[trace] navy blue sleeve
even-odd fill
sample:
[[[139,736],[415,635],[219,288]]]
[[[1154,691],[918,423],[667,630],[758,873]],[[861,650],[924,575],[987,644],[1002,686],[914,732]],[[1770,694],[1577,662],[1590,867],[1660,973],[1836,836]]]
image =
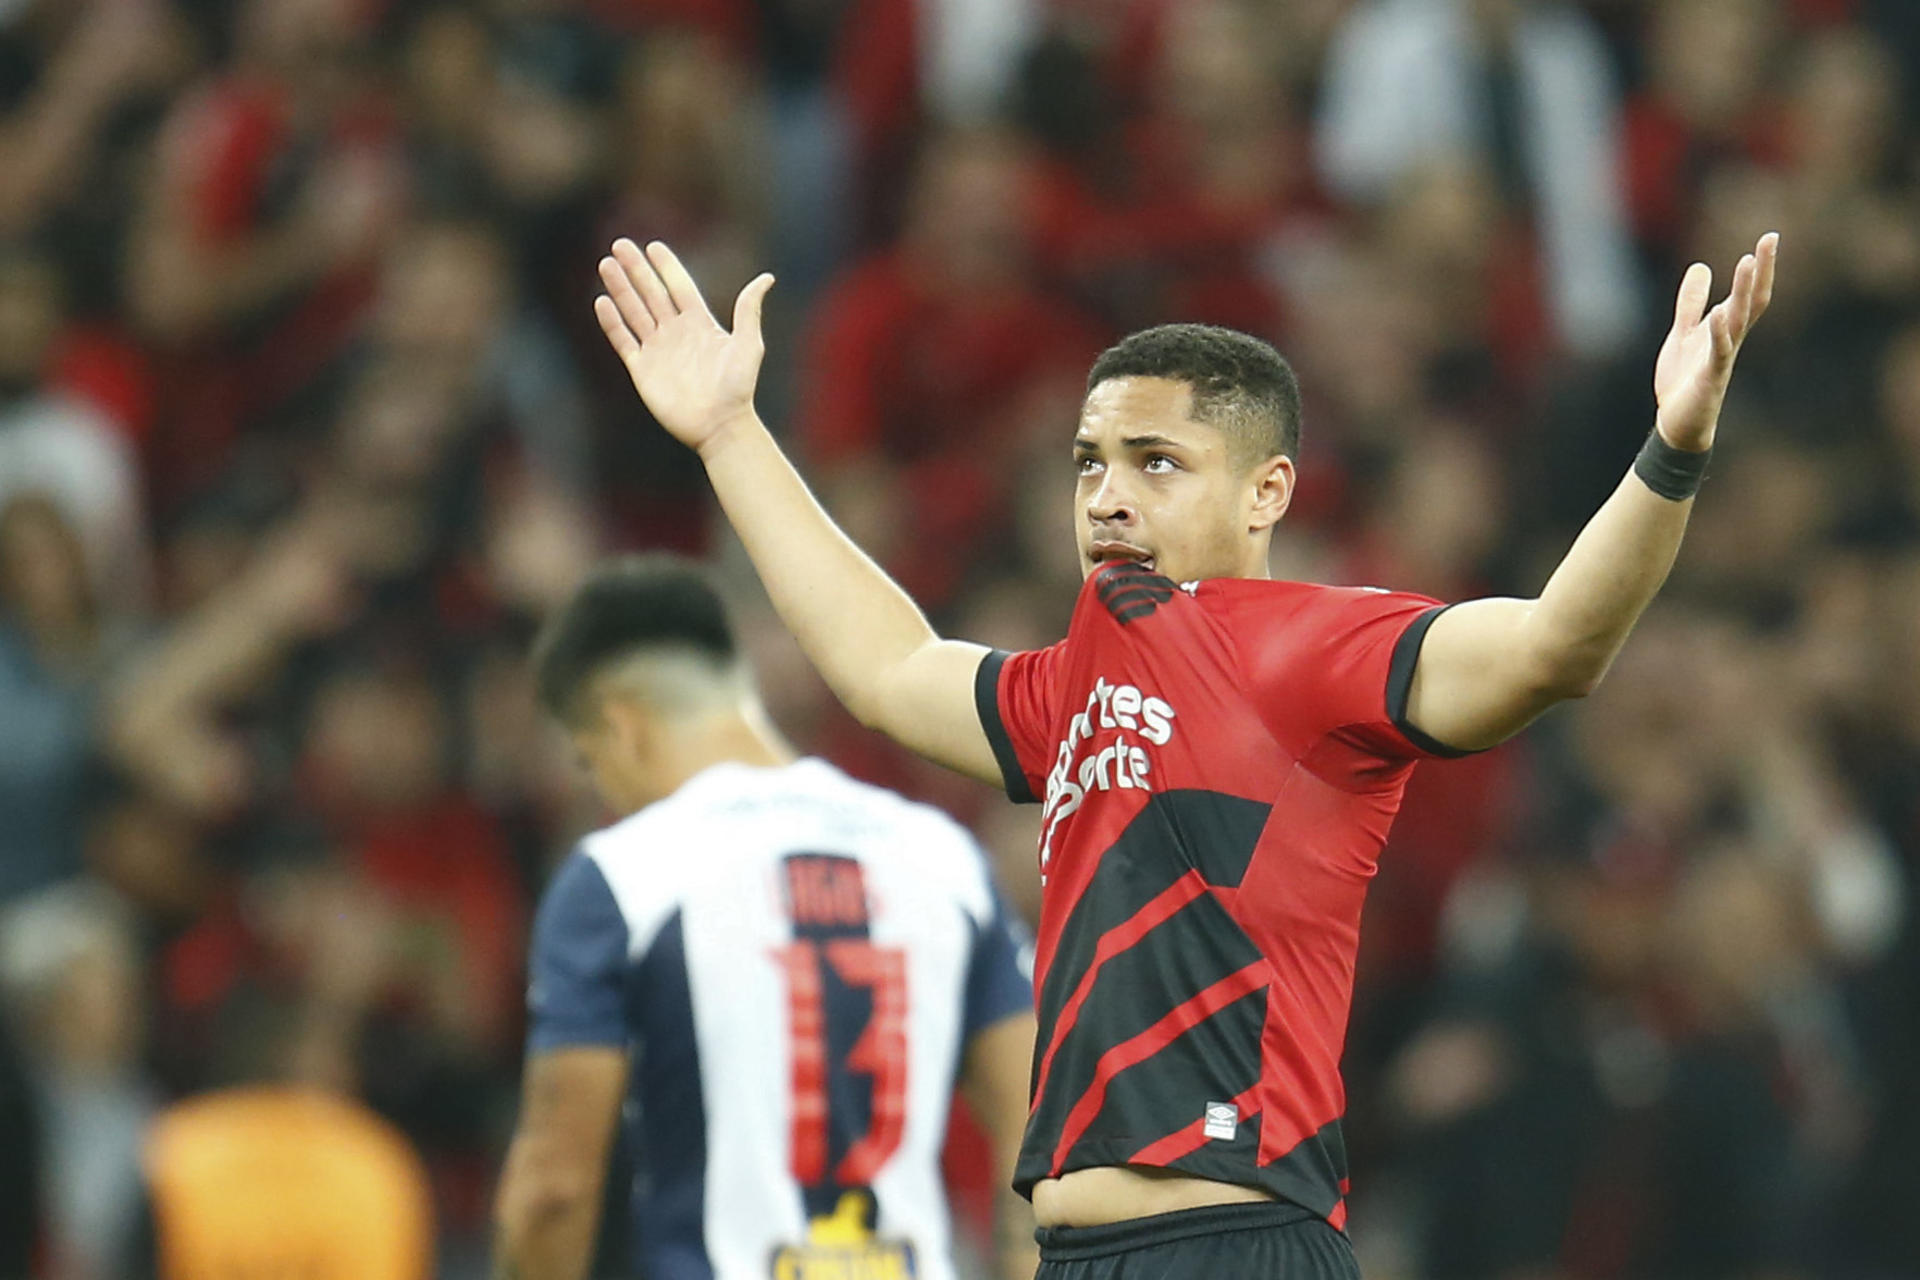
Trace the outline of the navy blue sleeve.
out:
[[[1033,1011],[1034,997],[1031,974],[1032,952],[1024,927],[1011,915],[997,886],[989,879],[992,890],[992,907],[989,917],[976,925],[965,990],[962,1033],[963,1040],[1016,1013]]]
[[[577,850],[564,861],[545,894],[535,920],[530,951],[528,1002],[528,1048],[531,1053],[572,1045],[625,1045],[630,1038],[626,1023],[625,980],[628,964],[629,929],[603,874],[592,858]]]

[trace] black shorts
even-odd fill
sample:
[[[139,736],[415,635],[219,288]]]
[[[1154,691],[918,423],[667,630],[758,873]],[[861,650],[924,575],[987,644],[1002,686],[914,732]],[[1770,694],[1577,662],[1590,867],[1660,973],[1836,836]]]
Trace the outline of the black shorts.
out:
[[[1349,1239],[1317,1215],[1293,1205],[1276,1203],[1209,1206],[1094,1227],[1040,1228],[1037,1233],[1042,1263],[1035,1280],[1360,1280]]]

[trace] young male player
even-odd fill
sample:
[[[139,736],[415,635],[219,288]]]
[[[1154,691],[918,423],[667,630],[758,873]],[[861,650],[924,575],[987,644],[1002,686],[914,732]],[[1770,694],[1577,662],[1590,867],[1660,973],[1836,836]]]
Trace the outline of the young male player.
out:
[[[529,1047],[522,1114],[499,1189],[497,1276],[579,1280],[590,1263],[612,1135],[625,1103],[637,1177],[631,1199],[637,1269],[652,1280],[953,1280],[940,1158],[956,1073],[1008,1168],[1023,1128],[1033,1028],[1028,981],[979,847],[944,814],[850,779],[819,759],[798,760],[767,722],[717,596],[690,565],[661,558],[615,561],[595,572],[544,631],[534,655],[541,701],[566,726],[602,797],[626,819],[586,838],[562,865],[540,905],[531,951]],[[1001,1264],[1008,1278],[1033,1271],[1032,1218],[1016,1200]]]
[[[1034,973],[1039,1014],[1032,1109],[1015,1181],[1034,1200],[1046,1277],[1335,1277],[1355,1274],[1346,1238],[1339,1065],[1364,891],[1416,758],[1494,746],[1557,702],[1591,692],[1670,569],[1706,462],[1737,350],[1771,296],[1778,242],[1771,234],[1737,265],[1730,296],[1709,311],[1710,269],[1690,267],[1654,375],[1659,419],[1638,460],[1535,599],[1482,599],[1446,608],[1419,596],[1268,580],[1268,543],[1292,496],[1301,408],[1292,371],[1267,344],[1226,330],[1178,325],[1134,334],[1095,363],[1071,450],[1083,586],[1064,642],[1012,656],[936,636],[912,602],[831,524],[753,411],[767,275],[741,291],[731,335],[716,324],[683,266],[664,245],[619,241],[601,265],[600,323],[654,417],[697,453],[784,620],[841,699],[865,723],[940,762],[1043,804],[1042,913]]]

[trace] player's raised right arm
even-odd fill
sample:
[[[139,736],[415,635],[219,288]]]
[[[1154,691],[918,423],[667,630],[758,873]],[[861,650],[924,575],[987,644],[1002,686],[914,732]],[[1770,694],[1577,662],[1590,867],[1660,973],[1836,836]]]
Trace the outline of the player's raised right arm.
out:
[[[668,431],[699,454],[724,510],[755,565],[779,614],[831,688],[857,718],[932,760],[993,784],[1002,779],[976,709],[972,690],[984,647],[939,638],[912,600],[830,520],[756,414],[753,397],[764,349],[760,320],[762,303],[774,280],[764,274],[745,286],[736,302],[731,334],[714,320],[689,273],[666,245],[654,241],[644,251],[624,238],[599,265],[606,293],[594,303],[599,323],[649,409]]]

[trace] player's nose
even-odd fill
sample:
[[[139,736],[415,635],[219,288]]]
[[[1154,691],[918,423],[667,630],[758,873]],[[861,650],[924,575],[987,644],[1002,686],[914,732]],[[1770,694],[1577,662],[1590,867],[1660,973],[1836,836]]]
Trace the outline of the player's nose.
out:
[[[1102,477],[1099,484],[1088,497],[1086,514],[1094,525],[1112,524],[1131,524],[1135,518],[1136,510],[1131,498],[1117,482],[1114,468],[1109,468]]]

